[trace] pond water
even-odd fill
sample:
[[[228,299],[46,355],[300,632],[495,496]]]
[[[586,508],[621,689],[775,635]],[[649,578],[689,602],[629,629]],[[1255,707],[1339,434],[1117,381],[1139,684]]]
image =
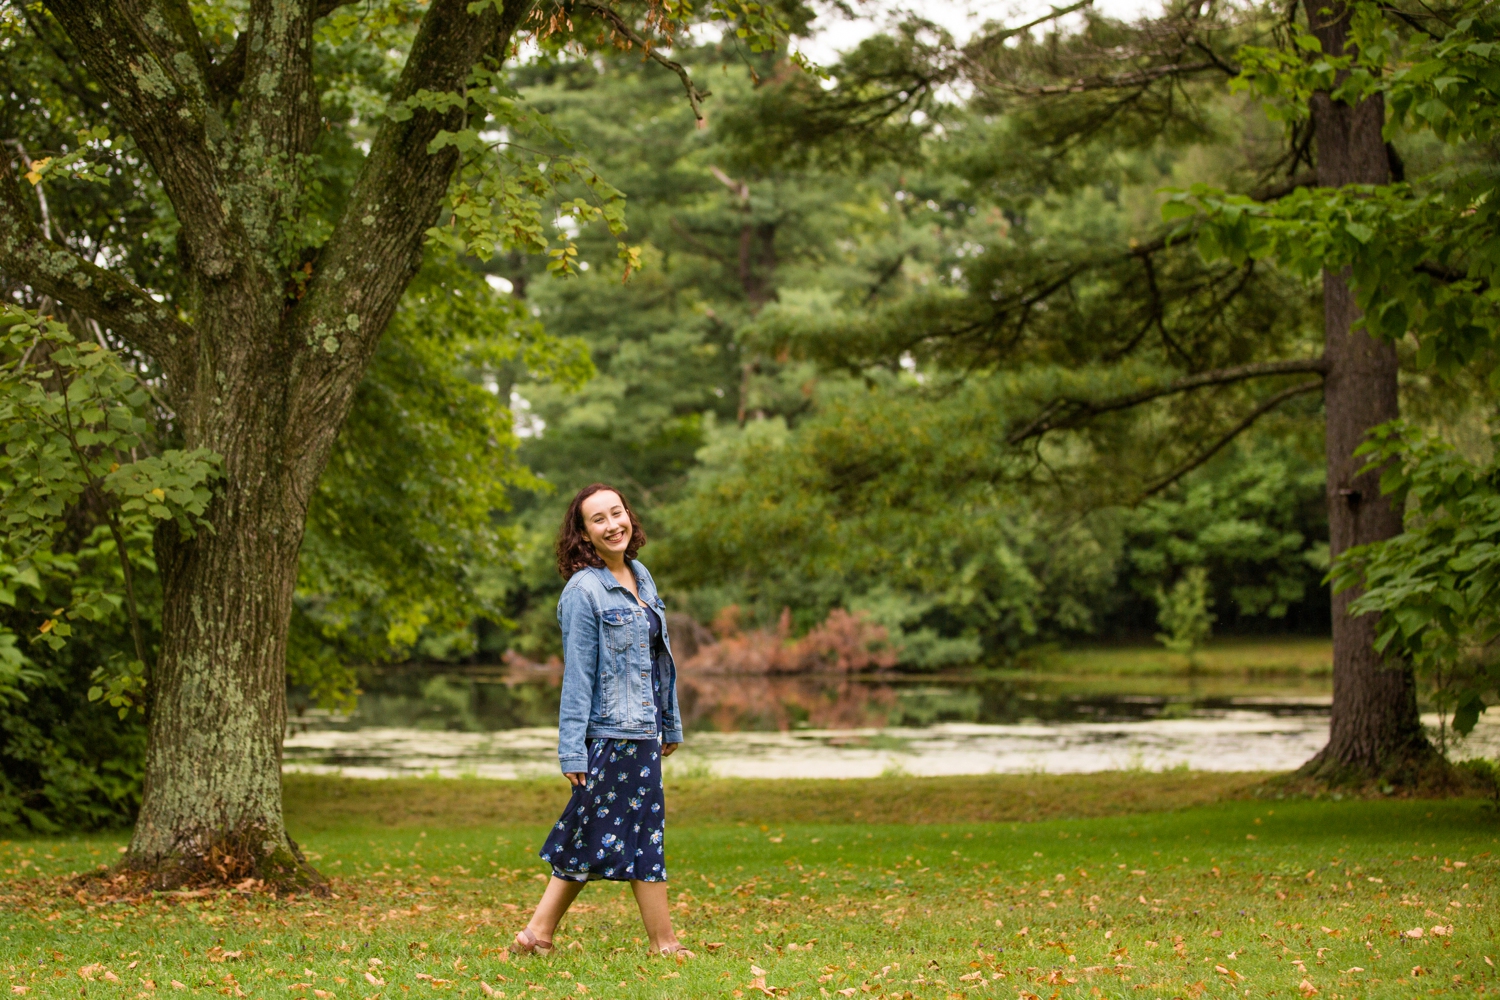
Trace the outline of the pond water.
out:
[[[667,763],[668,774],[737,777],[866,777],[884,774],[941,775],[1032,772],[1073,773],[1120,769],[1285,770],[1301,764],[1326,742],[1329,701],[1326,680],[1249,684],[1233,679],[1162,678],[1114,684],[1029,675],[963,674],[920,677],[801,676],[797,677],[683,676],[679,683],[688,741]],[[285,746],[285,769],[373,777],[428,775],[510,778],[556,775],[556,717],[560,678],[551,670],[496,668],[437,673],[418,669],[393,670],[374,679],[349,717],[305,709],[293,716]],[[1461,756],[1500,754],[1500,725],[1485,721],[1464,744]]]

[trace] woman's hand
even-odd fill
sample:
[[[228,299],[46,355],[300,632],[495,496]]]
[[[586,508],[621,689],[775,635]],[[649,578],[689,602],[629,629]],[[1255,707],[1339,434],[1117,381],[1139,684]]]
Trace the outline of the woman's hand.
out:
[[[566,772],[565,775],[573,787],[580,787],[586,784],[587,772]]]
[[[663,745],[661,753],[663,758],[670,756],[681,745],[678,743],[667,743]]]

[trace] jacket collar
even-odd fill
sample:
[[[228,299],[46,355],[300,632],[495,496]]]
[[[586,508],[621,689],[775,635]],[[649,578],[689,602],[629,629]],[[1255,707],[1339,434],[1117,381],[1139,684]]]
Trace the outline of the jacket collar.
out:
[[[645,601],[654,596],[654,587],[638,560],[628,560],[627,564],[632,570],[636,578],[638,590]],[[607,589],[616,589],[627,592],[625,587],[617,580],[612,572],[606,567],[588,567],[595,575],[601,585]]]

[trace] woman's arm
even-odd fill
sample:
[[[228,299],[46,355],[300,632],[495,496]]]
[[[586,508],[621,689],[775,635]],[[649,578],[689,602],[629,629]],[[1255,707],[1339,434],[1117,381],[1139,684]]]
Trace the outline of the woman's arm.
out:
[[[559,737],[558,752],[561,770],[577,785],[570,775],[586,773],[588,765],[586,736],[598,669],[599,643],[597,612],[589,595],[576,586],[564,589],[558,605],[558,618],[562,633],[564,656],[564,669],[559,716]]]

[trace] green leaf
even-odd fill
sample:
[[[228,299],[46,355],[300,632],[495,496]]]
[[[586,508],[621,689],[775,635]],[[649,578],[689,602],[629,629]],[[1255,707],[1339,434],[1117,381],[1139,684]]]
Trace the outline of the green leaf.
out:
[[[1170,222],[1180,219],[1196,216],[1198,212],[1196,208],[1184,201],[1174,199],[1164,203],[1161,212],[1163,222]]]
[[[1486,706],[1482,698],[1476,692],[1468,692],[1456,708],[1452,720],[1453,729],[1460,734],[1466,736],[1471,733],[1477,724],[1480,715],[1486,710]]]

